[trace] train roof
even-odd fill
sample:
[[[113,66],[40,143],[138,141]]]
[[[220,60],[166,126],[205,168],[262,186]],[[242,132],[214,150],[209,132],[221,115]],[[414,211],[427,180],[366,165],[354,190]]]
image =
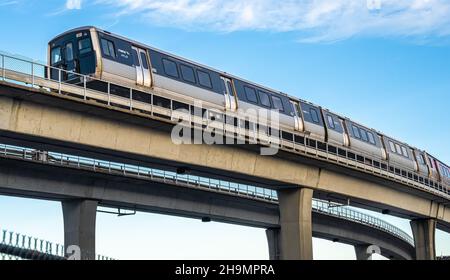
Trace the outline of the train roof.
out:
[[[381,135],[385,136],[409,147],[417,151],[426,152],[426,151],[419,149],[395,138],[391,137],[380,131],[372,128],[370,128],[343,115],[339,114],[308,101],[302,99],[298,97],[292,96],[280,91],[275,90],[271,88],[248,80],[214,68],[191,60],[168,52],[145,44],[123,36],[116,34],[110,32],[94,26],[84,26],[72,29],[60,34],[51,40],[50,42],[63,36],[71,33],[88,29],[94,29],[98,31],[102,32],[108,35],[124,40],[141,47],[150,49],[175,58],[209,70],[213,71],[231,78],[236,79],[254,86],[286,97],[292,100],[302,102],[325,110],[337,116],[361,126],[371,130]]]

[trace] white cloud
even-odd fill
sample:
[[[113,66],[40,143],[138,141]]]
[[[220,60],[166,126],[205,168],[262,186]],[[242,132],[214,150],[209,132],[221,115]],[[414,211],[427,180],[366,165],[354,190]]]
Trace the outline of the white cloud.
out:
[[[82,7],[82,0],[67,0],[65,6],[67,10],[80,10]]]
[[[5,6],[7,6],[19,4],[19,2],[17,1],[0,1],[0,7]]]
[[[138,14],[153,23],[166,26],[173,26],[190,30],[200,30],[229,32],[243,30],[256,30],[276,32],[299,31],[302,37],[302,41],[311,42],[323,42],[340,40],[359,35],[384,36],[414,36],[418,37],[429,36],[443,37],[450,35],[450,1],[446,0],[282,0],[136,0],[97,0],[97,3],[107,4],[120,8],[119,15],[128,14]],[[74,0],[67,2],[80,2]]]

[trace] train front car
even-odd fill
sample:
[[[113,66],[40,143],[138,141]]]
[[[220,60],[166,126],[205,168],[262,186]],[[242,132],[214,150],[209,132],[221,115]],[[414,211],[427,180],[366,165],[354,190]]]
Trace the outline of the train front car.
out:
[[[95,34],[92,27],[85,27],[72,30],[64,33],[51,40],[48,45],[48,65],[52,66],[47,69],[47,76],[54,80],[69,83],[79,83],[83,82],[80,75],[76,74],[77,73],[84,75],[92,75],[96,74],[98,62],[97,54],[93,40],[92,35]]]

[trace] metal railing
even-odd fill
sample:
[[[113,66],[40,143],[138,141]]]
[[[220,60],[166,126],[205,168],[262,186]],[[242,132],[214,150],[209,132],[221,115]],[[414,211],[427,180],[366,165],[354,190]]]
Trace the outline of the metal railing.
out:
[[[192,113],[194,106],[182,103],[177,100],[155,94],[154,90],[146,92],[144,100],[141,92],[129,87],[94,78],[88,75],[84,75],[11,56],[0,54],[1,68],[1,79],[6,82],[23,85],[34,88],[38,88],[49,94],[67,95],[84,100],[93,100],[109,106],[115,109],[124,109],[166,122],[173,123],[179,122],[175,118],[177,110],[175,104],[184,104]],[[432,193],[450,200],[450,188],[437,181],[418,174],[412,169],[406,169],[381,159],[376,159],[362,151],[356,151],[342,147],[337,147],[306,136],[280,130],[277,137],[264,135],[241,127],[234,127],[225,123],[221,128],[222,132],[215,127],[215,132],[229,136],[232,131],[233,137],[247,139],[251,138],[261,145],[268,145],[267,139],[274,141],[279,148],[285,151],[347,167],[381,177]],[[202,118],[195,117],[188,113],[191,122],[203,125],[208,129],[209,121]],[[205,109],[207,118],[216,116],[217,112],[212,109]],[[246,121],[237,117],[239,126]],[[97,82],[97,87],[90,86],[93,81]],[[57,75],[57,79],[47,77],[49,72],[51,77]],[[222,119],[235,119],[226,115]],[[241,132],[235,135],[236,130]]]
[[[399,228],[387,222],[380,219],[367,214],[362,213],[350,208],[336,204],[321,200],[313,199],[313,211],[320,213],[325,214],[332,216],[337,217],[370,226],[386,232],[390,234],[394,235],[414,246],[413,238],[405,232]]]
[[[0,260],[3,261],[9,260],[7,261],[16,260],[24,260],[24,259],[20,257],[7,254],[4,253],[0,253]]]
[[[37,238],[6,230],[0,230],[0,250],[5,259],[37,259],[58,260],[62,260],[66,259],[66,254],[64,246],[60,244],[47,241]],[[97,255],[95,260],[112,260],[114,259],[101,255]]]
[[[182,175],[172,172],[134,165],[98,160],[90,158],[76,156],[52,152],[37,151],[32,149],[0,144],[0,157],[12,158],[43,163],[44,164],[54,165],[103,173],[160,182],[174,185],[195,188],[263,201],[271,203],[277,203],[278,199],[276,190],[267,189],[243,184],[191,175]],[[412,238],[406,233],[400,229],[382,220],[343,206],[321,200],[314,199],[312,211],[341,218],[356,222],[382,230],[396,236],[413,245]]]

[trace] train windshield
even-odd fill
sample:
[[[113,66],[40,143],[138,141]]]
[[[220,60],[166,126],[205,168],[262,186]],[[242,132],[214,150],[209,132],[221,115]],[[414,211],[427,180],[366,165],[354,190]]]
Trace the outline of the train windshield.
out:
[[[50,48],[50,56],[49,60],[50,65],[54,67],[49,72],[51,78],[57,80],[67,81],[75,83],[79,82],[80,78],[80,74],[90,74],[95,73],[96,65],[96,54],[93,47],[93,43],[91,38],[91,34],[89,30],[80,31],[68,33],[53,40],[49,44]],[[65,71],[61,71],[56,68],[64,70]]]
[[[52,49],[51,54],[51,64],[54,65],[60,62],[62,58],[61,53],[61,47],[56,47]]]

